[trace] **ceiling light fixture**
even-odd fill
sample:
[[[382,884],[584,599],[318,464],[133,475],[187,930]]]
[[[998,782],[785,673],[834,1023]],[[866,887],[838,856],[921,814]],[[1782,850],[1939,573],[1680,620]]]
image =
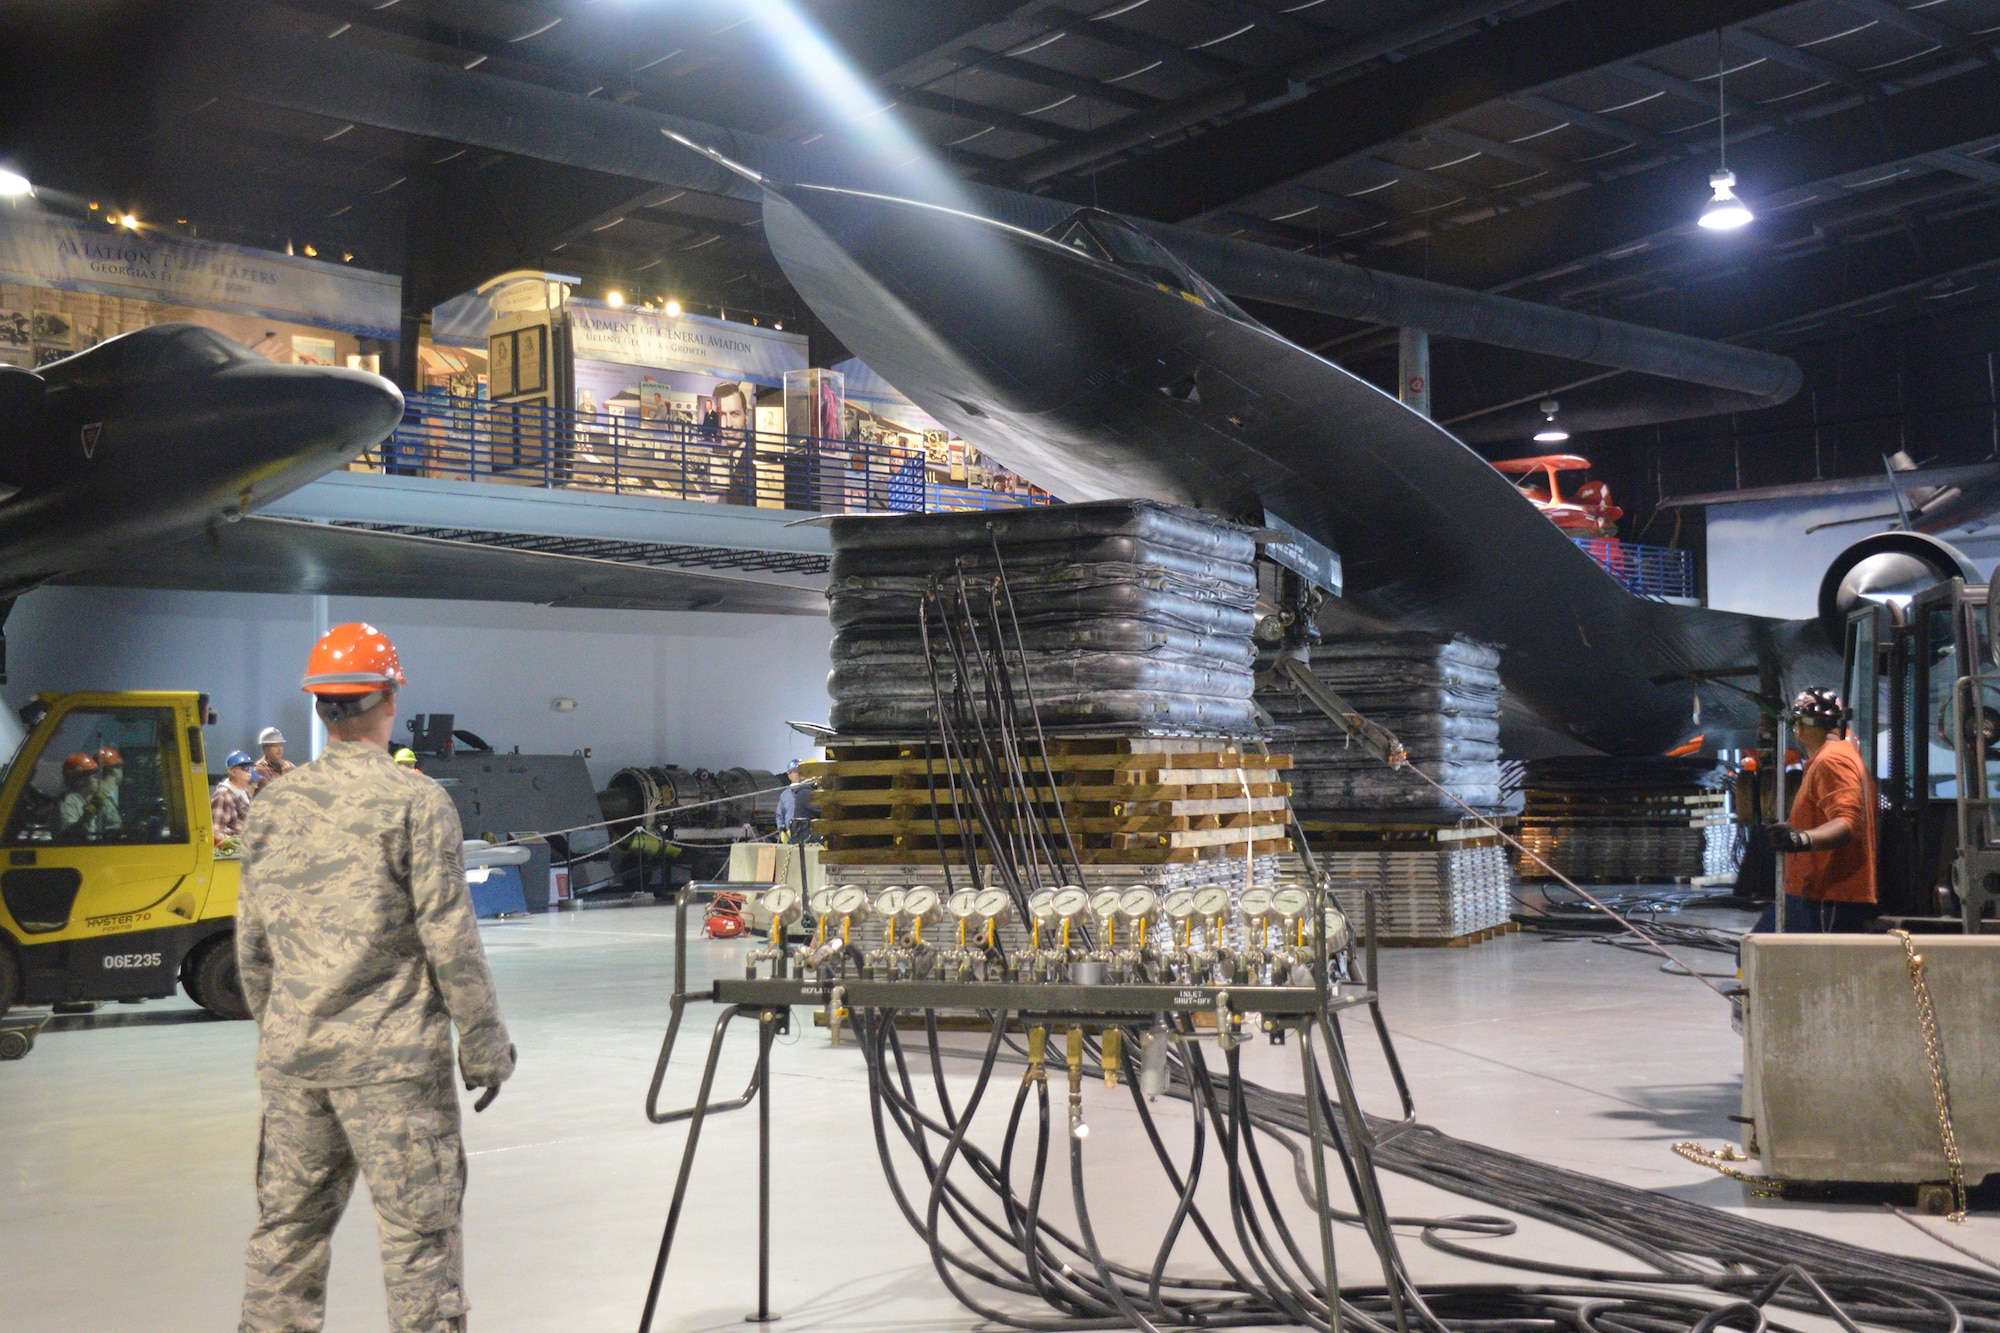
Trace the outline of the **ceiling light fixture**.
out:
[[[1534,442],[1550,444],[1566,442],[1570,437],[1568,432],[1556,422],[1556,417],[1560,406],[1558,401],[1552,398],[1542,400],[1539,407],[1546,419],[1544,427],[1533,436]]]
[[[16,171],[0,168],[0,198],[19,198],[32,194],[33,188],[28,178]]]
[[[1724,53],[1722,31],[1717,29],[1718,70],[1718,169],[1711,174],[1709,182],[1713,193],[1699,215],[1698,225],[1712,231],[1727,231],[1741,228],[1752,221],[1754,215],[1732,191],[1738,180],[1726,165],[1726,108],[1725,93],[1726,61]]]

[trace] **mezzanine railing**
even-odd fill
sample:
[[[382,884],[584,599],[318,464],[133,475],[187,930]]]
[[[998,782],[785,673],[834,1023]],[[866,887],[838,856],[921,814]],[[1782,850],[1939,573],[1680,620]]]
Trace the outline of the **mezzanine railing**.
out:
[[[1687,550],[1625,542],[1618,539],[1577,537],[1575,543],[1631,593],[1652,598],[1693,599],[1696,595],[1693,555]]]
[[[500,483],[817,512],[956,512],[1053,503],[1046,495],[1001,491],[935,480],[924,452],[885,444],[754,432],[426,394],[409,397],[403,420],[382,444],[364,454],[359,465],[389,474]]]

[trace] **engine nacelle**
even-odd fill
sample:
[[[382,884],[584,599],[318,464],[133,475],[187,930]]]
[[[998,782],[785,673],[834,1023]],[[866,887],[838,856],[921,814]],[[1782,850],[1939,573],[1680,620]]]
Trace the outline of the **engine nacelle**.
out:
[[[1850,546],[1832,562],[1822,580],[1818,601],[1819,616],[1835,644],[1843,642],[1847,617],[1858,606],[1868,602],[1888,606],[1899,619],[1914,595],[1955,577],[1977,583],[1981,576],[1968,559],[1952,545],[1932,535],[1908,531],[1893,531],[1873,535]]]

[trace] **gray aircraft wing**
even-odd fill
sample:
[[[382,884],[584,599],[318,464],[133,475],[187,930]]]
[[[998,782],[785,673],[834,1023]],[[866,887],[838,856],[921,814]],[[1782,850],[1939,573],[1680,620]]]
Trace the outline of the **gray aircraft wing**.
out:
[[[825,595],[818,588],[670,567],[637,564],[361,528],[253,515],[239,522],[218,524],[194,539],[143,553],[112,565],[65,575],[53,581],[61,584],[220,591],[524,602],[558,607],[825,615]]]

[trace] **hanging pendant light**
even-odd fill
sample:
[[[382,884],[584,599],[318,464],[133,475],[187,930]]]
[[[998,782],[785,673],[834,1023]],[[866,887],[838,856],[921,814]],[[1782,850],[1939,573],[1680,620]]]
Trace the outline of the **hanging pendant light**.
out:
[[[1550,444],[1566,442],[1570,437],[1568,432],[1557,422],[1556,417],[1559,410],[1559,402],[1553,398],[1544,400],[1538,405],[1545,417],[1545,425],[1533,436],[1534,442]]]
[[[1724,169],[1711,174],[1710,180],[1713,196],[1704,207],[1698,219],[1698,225],[1711,230],[1732,230],[1742,227],[1753,220],[1753,214],[1733,192],[1737,179],[1732,171]]]
[[[1722,43],[1722,32],[1717,30],[1718,68],[1718,169],[1709,176],[1712,197],[1704,206],[1698,218],[1698,226],[1714,231],[1726,231],[1738,229],[1752,221],[1754,215],[1734,193],[1737,178],[1726,166],[1726,107],[1724,83],[1726,75],[1726,64]]]

